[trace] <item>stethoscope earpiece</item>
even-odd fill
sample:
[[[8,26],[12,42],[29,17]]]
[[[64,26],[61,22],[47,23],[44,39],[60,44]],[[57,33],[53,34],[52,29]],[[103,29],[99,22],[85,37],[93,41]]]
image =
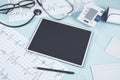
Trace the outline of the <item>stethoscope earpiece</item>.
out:
[[[43,12],[39,9],[35,9],[34,11],[34,15],[39,15]]]

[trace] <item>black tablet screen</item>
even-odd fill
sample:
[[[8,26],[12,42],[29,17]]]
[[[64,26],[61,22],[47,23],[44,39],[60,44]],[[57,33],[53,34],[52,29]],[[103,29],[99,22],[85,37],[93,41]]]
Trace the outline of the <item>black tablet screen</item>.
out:
[[[91,33],[91,31],[89,31],[77,28],[67,25],[63,24],[48,20],[44,19],[43,19],[40,24],[39,27],[36,32],[28,48],[28,50],[30,50],[41,53],[42,54],[43,54],[57,58],[63,60],[76,64],[81,65],[83,61],[84,56],[87,48]]]

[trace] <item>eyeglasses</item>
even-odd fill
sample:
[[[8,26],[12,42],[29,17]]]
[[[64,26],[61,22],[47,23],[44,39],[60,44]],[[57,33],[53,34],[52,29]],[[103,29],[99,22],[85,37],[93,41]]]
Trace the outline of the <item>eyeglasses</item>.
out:
[[[16,8],[21,8],[19,7],[24,8],[28,8],[29,9],[35,6],[35,1],[31,0],[24,0],[22,1],[18,2],[20,3],[12,4],[5,4],[1,6],[0,7],[0,13],[5,14],[7,14]]]

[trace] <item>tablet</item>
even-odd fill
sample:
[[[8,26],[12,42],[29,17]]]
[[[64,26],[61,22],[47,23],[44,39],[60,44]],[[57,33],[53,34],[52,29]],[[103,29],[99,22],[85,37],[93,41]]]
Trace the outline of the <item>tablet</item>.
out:
[[[57,22],[45,19],[42,19],[39,24],[38,27],[35,32],[28,46],[28,50],[36,53],[41,54],[47,57],[64,62],[75,65],[80,66],[82,66],[85,58],[89,42],[90,42],[91,33],[92,32],[84,29],[76,28],[76,27],[71,25],[67,25],[62,23]]]

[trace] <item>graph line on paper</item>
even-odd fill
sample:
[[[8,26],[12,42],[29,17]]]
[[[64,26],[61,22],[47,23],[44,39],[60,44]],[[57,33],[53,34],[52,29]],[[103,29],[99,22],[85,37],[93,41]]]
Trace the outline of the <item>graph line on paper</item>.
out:
[[[26,51],[26,49],[25,49],[28,43],[28,40],[21,35],[13,29],[5,27],[2,27],[0,24],[0,80],[48,80],[49,77],[49,80],[61,80],[64,75],[64,74],[52,72],[42,71],[37,70],[32,67],[34,67],[39,66],[48,68],[64,70],[67,70],[67,68],[58,62],[47,58],[45,57],[36,55]]]
[[[55,15],[62,14],[66,13],[71,10],[71,6],[66,2],[66,0],[39,0],[43,5],[46,10],[51,13]],[[21,9],[16,9],[9,13],[9,21],[16,21],[30,19],[28,18],[32,17],[33,13],[33,10],[37,8],[38,9],[39,9],[43,10],[40,8],[38,4],[36,4],[35,7],[34,7],[31,9],[27,9],[19,8]],[[81,11],[82,10],[84,5],[91,3],[92,3],[92,0],[68,0],[69,1],[70,1],[72,5],[73,3],[74,8],[74,12],[79,11]],[[16,3],[22,0],[8,0],[8,3]],[[42,15],[40,15],[40,17],[49,16],[43,11],[42,11]]]

